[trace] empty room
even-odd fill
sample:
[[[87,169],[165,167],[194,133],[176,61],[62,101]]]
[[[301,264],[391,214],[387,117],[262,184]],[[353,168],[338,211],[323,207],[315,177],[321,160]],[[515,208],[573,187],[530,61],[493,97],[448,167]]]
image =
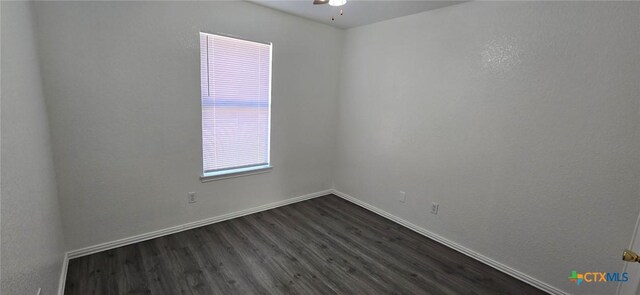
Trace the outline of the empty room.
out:
[[[361,1],[357,0],[237,1],[54,1],[0,1],[0,291],[1,295],[208,294],[640,294],[640,1]]]

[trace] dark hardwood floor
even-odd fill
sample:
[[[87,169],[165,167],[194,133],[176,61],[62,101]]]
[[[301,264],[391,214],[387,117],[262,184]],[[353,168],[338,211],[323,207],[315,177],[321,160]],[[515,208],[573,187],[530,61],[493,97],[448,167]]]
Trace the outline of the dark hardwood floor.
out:
[[[535,288],[375,214],[333,195],[318,198],[111,250],[71,260],[69,263],[65,294],[289,294],[545,294]]]

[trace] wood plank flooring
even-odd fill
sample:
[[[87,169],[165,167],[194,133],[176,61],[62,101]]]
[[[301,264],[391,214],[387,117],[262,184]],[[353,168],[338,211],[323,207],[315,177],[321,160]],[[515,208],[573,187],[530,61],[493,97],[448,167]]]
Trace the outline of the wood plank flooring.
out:
[[[362,208],[333,195],[329,195],[159,238],[71,260],[69,264],[65,291],[66,295],[111,294],[396,294],[545,294],[535,288]]]

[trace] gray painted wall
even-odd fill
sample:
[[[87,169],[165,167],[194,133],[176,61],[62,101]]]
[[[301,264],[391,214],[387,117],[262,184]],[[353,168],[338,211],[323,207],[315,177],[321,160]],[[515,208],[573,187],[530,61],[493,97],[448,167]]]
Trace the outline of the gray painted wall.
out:
[[[1,174],[1,230],[2,234],[1,247],[1,284],[0,293],[4,295],[13,295],[36,294],[38,287],[42,288],[42,294],[56,294],[64,254],[63,234],[58,202],[45,103],[41,87],[41,80],[37,57],[35,40],[32,30],[32,19],[28,2],[11,2],[1,1],[1,66],[2,70],[1,93]]]
[[[640,110],[639,3],[540,3],[472,2],[352,29],[345,32],[244,2],[60,3],[37,2],[34,9],[43,80],[51,126],[52,143],[68,251],[322,190],[332,186],[364,201],[523,272],[570,292],[613,293],[615,285],[569,285],[569,271],[621,271],[620,250],[628,245],[640,206]],[[25,84],[40,79],[27,4],[2,2],[2,294],[33,294],[40,285],[46,295],[54,292],[62,256],[62,237],[43,95],[38,84]],[[274,43],[272,173],[200,184],[200,129],[198,31],[227,33]],[[394,200],[398,189],[408,192],[406,205]],[[186,205],[188,191],[198,192],[198,204]],[[439,215],[428,214],[431,202],[440,202]]]
[[[75,249],[132,236],[327,189],[332,186],[332,160],[336,129],[339,64],[341,55],[343,31],[249,3],[248,2],[37,2],[35,6],[45,90],[50,113],[54,156],[68,249]],[[268,173],[205,183],[200,183],[201,163],[199,52],[198,32],[231,34],[255,40],[273,43],[272,171]],[[188,206],[186,194],[191,191],[197,193],[198,202]]]
[[[629,244],[640,207],[640,53],[640,3],[566,2],[471,2],[348,30],[345,39],[343,76],[341,86],[337,166],[335,184],[337,189],[570,293],[613,294],[617,284],[586,284],[576,287],[567,281],[571,271],[622,271],[621,252]],[[398,189],[408,192],[406,204],[395,201]],[[429,213],[432,201],[441,204],[436,216]]]

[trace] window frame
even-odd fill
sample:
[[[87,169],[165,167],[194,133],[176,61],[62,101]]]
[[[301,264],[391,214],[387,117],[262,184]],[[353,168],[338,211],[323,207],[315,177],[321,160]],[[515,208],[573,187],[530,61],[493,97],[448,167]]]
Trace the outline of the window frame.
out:
[[[267,45],[269,46],[269,73],[268,94],[267,147],[267,160],[266,164],[260,164],[241,167],[235,167],[207,173],[205,171],[205,144],[203,134],[203,96],[201,91],[200,98],[200,121],[201,165],[200,182],[207,182],[225,179],[245,176],[265,173],[269,172],[274,168],[271,164],[271,127],[272,105],[273,51],[273,43],[257,41],[232,35],[220,33],[211,33],[200,31],[198,35],[201,39],[202,34],[218,36]],[[202,59],[200,54],[200,66],[202,66]],[[203,89],[201,84],[200,89]]]

